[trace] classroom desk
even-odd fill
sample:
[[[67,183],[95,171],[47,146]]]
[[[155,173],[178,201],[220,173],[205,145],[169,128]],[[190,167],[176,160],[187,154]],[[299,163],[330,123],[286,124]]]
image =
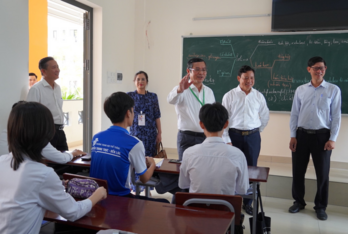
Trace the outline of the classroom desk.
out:
[[[82,157],[77,157],[63,165],[79,166],[82,167],[90,167],[90,165],[91,161],[84,161],[80,158]],[[42,161],[46,164],[48,163],[53,164],[62,165],[46,159],[45,159]]]
[[[212,210],[201,208],[191,207],[185,207],[176,205],[123,197],[108,195],[107,199],[97,203],[87,215],[74,222],[70,222],[55,213],[48,211],[45,212],[44,220],[96,230],[115,229],[137,233],[145,234],[164,233],[169,233],[178,234],[183,233],[187,234],[194,233],[218,233],[225,234],[231,223],[234,218],[234,213],[225,211]]]
[[[251,195],[240,195],[245,198],[249,198],[253,200],[253,205],[254,207],[258,207],[257,195],[257,185],[261,182],[267,182],[269,173],[269,168],[267,167],[262,167],[248,166],[249,181],[252,182],[253,194]],[[169,163],[169,159],[164,159],[162,164],[160,168],[156,168],[154,172],[160,173],[179,174],[180,172],[180,164],[173,163]],[[69,165],[75,166],[90,167],[90,161],[82,161],[81,158],[77,158],[67,163]],[[256,234],[256,226],[257,208],[253,209],[253,230],[252,234]]]
[[[261,182],[267,182],[269,173],[269,168],[265,167],[248,166],[248,169],[249,181],[252,182],[253,194],[251,195],[241,195],[242,197],[247,198],[251,198],[253,201],[254,206],[253,213],[253,230],[252,234],[256,234],[256,223],[257,211],[256,207],[258,207],[257,192],[257,185]],[[169,159],[164,159],[164,160],[160,168],[156,168],[155,171],[158,173],[164,173],[179,174],[180,172],[180,164],[173,163],[169,163]]]

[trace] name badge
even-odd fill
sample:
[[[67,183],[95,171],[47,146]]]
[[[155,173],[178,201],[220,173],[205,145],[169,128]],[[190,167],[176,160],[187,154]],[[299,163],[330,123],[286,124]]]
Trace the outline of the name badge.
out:
[[[138,126],[145,126],[145,114],[141,114],[139,115],[138,116]]]

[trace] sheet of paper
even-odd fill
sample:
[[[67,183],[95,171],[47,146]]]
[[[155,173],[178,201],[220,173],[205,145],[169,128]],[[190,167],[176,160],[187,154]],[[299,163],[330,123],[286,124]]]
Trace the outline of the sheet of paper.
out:
[[[154,158],[155,164],[156,162],[156,167],[160,168],[163,162],[163,158]]]

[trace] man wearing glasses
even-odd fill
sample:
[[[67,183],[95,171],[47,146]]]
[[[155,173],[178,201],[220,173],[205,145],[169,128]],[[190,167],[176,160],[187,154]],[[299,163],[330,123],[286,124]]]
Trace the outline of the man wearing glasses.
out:
[[[289,147],[292,152],[293,176],[292,195],[294,199],[294,203],[289,209],[289,213],[296,213],[303,209],[306,205],[304,198],[305,190],[304,182],[305,175],[310,155],[311,154],[317,177],[317,191],[315,199],[315,209],[318,219],[323,220],[327,220],[327,215],[325,211],[328,203],[328,191],[329,181],[330,159],[331,153],[334,148],[339,131],[341,119],[341,90],[335,85],[327,82],[323,79],[327,68],[324,59],[320,57],[314,57],[308,60],[307,70],[311,75],[311,82],[300,86],[296,90],[293,101],[291,113],[290,124],[291,138]]]
[[[199,113],[200,109],[204,104],[213,103],[216,101],[212,90],[203,84],[204,79],[206,78],[207,72],[206,64],[204,60],[199,58],[191,58],[187,64],[187,75],[183,77],[178,86],[174,87],[167,97],[167,101],[171,104],[175,105],[175,109],[178,117],[178,122],[177,122],[179,131],[177,137],[177,145],[179,160],[182,160],[183,152],[189,147],[201,143],[206,139],[202,129],[199,124]]]
[[[269,110],[265,99],[262,93],[252,88],[255,82],[255,70],[249,66],[245,65],[239,69],[237,78],[239,82],[239,85],[225,94],[223,98],[222,105],[227,109],[229,116],[229,126],[224,130],[223,138],[225,142],[238,148],[243,152],[246,158],[248,166],[256,166],[261,147],[261,140],[260,133],[266,126],[269,120]],[[249,199],[243,199],[243,208],[247,214],[252,215],[253,211],[251,204],[253,200]]]

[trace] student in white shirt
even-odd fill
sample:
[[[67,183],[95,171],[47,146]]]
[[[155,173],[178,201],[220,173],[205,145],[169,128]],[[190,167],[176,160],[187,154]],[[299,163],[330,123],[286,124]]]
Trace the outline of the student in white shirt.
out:
[[[57,163],[64,164],[70,161],[74,158],[78,156],[86,155],[86,153],[80,150],[76,149],[74,151],[70,152],[61,152],[59,151],[50,144],[52,143],[48,143],[43,149],[41,153],[43,157],[44,157],[49,160]],[[7,139],[7,130],[6,128],[1,132],[0,137],[0,156],[9,153],[9,151]],[[12,106],[12,110],[17,104],[24,103],[26,103],[23,101],[19,101]]]
[[[98,188],[89,198],[82,201],[75,201],[69,194],[65,192],[61,181],[52,168],[48,167],[41,163],[42,159],[41,151],[48,143],[54,135],[54,125],[51,112],[42,104],[33,102],[19,104],[11,111],[7,125],[9,149],[11,153],[0,157],[0,233],[29,233],[35,234],[39,232],[45,211],[48,210],[57,213],[70,221],[74,221],[80,218],[90,211],[93,205],[101,200],[106,198],[106,190],[102,187]]]
[[[226,194],[224,195],[246,194],[249,184],[247,163],[244,155],[242,151],[235,147],[225,144],[222,138],[223,131],[228,125],[228,112],[219,102],[212,104],[207,104],[201,108],[199,115],[200,125],[207,137],[202,144],[198,144],[189,148],[185,151],[182,163],[180,168],[179,185],[181,189],[189,189],[189,192],[194,193]]]
[[[264,96],[258,91],[252,88],[255,82],[255,70],[249,66],[245,65],[239,69],[237,78],[239,82],[239,85],[225,94],[223,98],[222,104],[227,110],[229,114],[229,127],[225,130],[223,138],[225,142],[239,148],[244,154],[247,160],[248,166],[256,166],[261,147],[261,139],[260,134],[266,126],[269,120],[269,110]],[[243,203],[244,203],[243,207],[248,215],[252,215],[253,210],[251,205],[252,201],[251,199],[244,199]]]
[[[205,61],[199,58],[191,58],[187,64],[187,74],[174,89],[170,92],[167,98],[168,103],[175,105],[175,109],[178,117],[178,128],[179,130],[177,138],[177,146],[179,158],[181,160],[184,151],[189,147],[203,142],[205,138],[203,131],[199,125],[199,119],[198,117],[200,108],[205,104],[215,102],[215,98],[212,90],[203,84],[207,74],[207,70]]]

